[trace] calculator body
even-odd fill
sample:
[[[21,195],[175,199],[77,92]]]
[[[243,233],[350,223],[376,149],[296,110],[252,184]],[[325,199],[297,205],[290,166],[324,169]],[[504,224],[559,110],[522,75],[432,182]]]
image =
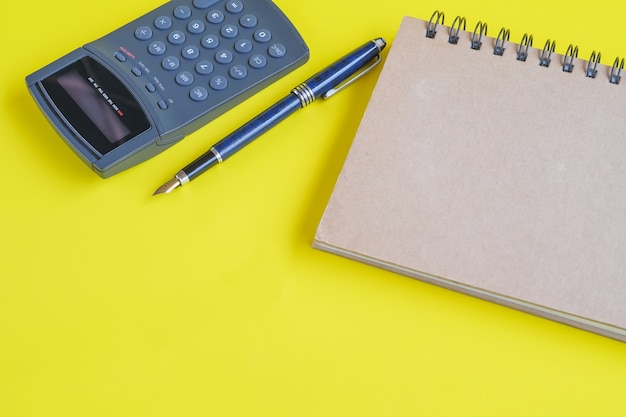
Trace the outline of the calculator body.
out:
[[[309,54],[308,47],[294,26],[271,0],[173,0],[97,40],[87,44],[26,77],[28,89],[44,114],[59,134],[76,154],[102,178],[109,177],[152,157],[307,61]]]

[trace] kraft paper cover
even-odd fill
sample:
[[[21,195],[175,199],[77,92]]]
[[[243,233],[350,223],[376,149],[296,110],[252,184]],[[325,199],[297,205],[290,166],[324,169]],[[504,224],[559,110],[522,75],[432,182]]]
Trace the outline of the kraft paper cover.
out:
[[[427,21],[406,17],[401,25],[316,234],[314,246],[388,269],[600,333],[626,341],[626,163],[626,85],[609,83],[610,66],[599,65],[596,79],[585,77],[586,61],[576,59],[572,74],[562,71],[563,56],[554,53],[549,68],[539,66],[540,49],[531,48],[526,63],[516,59],[519,45],[508,42],[503,56],[493,55],[494,38],[485,38],[479,52],[470,48],[471,33],[461,31],[458,46],[448,43],[448,27],[439,25],[435,40],[424,37]]]

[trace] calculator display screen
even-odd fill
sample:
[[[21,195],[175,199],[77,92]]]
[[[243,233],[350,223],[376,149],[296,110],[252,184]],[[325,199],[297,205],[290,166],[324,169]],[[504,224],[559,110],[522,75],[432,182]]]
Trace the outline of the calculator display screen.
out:
[[[110,72],[90,57],[86,57],[71,64],[41,82],[58,108],[69,122],[89,144],[102,154],[109,152],[128,140],[149,129],[150,125],[143,111],[135,99],[124,85]]]

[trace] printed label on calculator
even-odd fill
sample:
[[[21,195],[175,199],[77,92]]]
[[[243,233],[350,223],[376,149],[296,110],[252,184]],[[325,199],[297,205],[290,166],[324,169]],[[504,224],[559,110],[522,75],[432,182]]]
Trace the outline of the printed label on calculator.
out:
[[[175,0],[164,5],[44,67],[26,78],[28,88],[43,112],[64,140],[96,173],[105,178],[147,160],[307,61],[309,50],[302,38],[288,18],[269,0]]]

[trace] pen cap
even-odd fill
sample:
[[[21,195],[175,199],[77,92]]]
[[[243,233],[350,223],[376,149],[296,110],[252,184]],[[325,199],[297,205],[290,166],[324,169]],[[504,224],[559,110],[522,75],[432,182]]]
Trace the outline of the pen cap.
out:
[[[304,83],[309,87],[315,98],[325,95],[330,91],[335,89],[348,80],[346,84],[351,82],[350,78],[354,76],[354,80],[363,74],[354,75],[373,59],[379,56],[380,52],[386,45],[385,41],[381,37],[367,42],[341,58],[312,77]]]

